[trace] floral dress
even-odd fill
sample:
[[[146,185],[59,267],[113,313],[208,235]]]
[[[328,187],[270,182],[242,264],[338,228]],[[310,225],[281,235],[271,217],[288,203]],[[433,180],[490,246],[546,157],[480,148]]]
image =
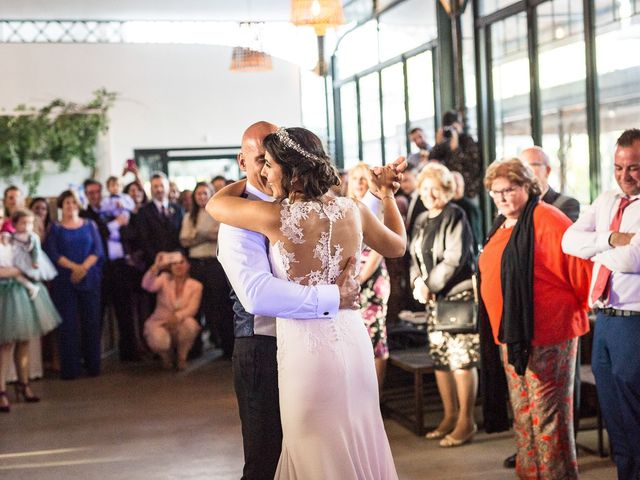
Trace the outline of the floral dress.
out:
[[[371,339],[375,358],[388,358],[389,354],[386,324],[387,307],[390,291],[390,279],[383,259],[378,267],[368,280],[362,286],[360,296],[361,313]],[[371,253],[371,249],[367,247],[362,251],[361,266],[364,264]]]

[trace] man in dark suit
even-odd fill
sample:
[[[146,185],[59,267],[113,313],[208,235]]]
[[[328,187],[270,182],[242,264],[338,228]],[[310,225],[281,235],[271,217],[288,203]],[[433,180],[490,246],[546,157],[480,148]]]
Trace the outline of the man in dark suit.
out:
[[[407,240],[409,244],[411,240],[410,239],[414,224],[417,217],[426,210],[426,209],[420,197],[417,187],[417,170],[413,168],[409,168],[403,173],[403,177],[400,185],[400,189],[397,195],[403,195],[407,200],[408,205],[405,223],[407,231]]]
[[[536,146],[525,149],[521,154],[520,158],[531,166],[539,182],[542,192],[541,197],[544,202],[552,205],[560,210],[574,222],[578,219],[580,211],[580,203],[574,198],[557,192],[550,187],[548,181],[551,170],[550,162],[548,157],[542,148]]]
[[[139,233],[144,254],[144,260],[149,268],[152,265],[158,252],[163,251],[173,251],[182,249],[179,239],[179,235],[183,218],[183,210],[178,204],[169,202],[169,180],[163,172],[155,172],[151,178],[151,192],[153,200],[139,210],[138,217],[138,223]]]
[[[101,303],[102,319],[110,305],[117,319],[119,346],[119,357],[121,361],[134,361],[139,359],[133,319],[131,294],[133,287],[131,279],[130,268],[126,263],[120,235],[120,228],[129,224],[129,214],[123,214],[113,218],[106,218],[101,214],[102,194],[102,184],[94,179],[87,179],[83,184],[84,190],[88,203],[87,207],[80,212],[81,217],[94,221],[98,227],[103,244],[105,255],[105,261],[103,273]]]

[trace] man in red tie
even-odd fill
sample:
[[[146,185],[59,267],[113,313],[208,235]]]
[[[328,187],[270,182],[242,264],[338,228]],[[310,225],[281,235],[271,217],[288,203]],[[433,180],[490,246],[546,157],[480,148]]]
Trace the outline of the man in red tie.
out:
[[[625,130],[618,140],[614,160],[614,175],[619,188],[601,194],[594,202],[565,233],[562,244],[565,253],[594,260],[594,265],[589,302],[597,314],[592,357],[592,368],[596,379],[599,401],[610,439],[619,480],[640,480],[640,355],[638,351],[640,344],[640,129]]]

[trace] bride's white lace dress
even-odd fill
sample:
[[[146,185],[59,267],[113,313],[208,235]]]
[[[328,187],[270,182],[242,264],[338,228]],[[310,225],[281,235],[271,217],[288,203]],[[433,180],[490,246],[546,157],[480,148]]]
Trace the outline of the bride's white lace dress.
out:
[[[372,345],[359,310],[340,310],[334,319],[300,320],[277,318],[277,331],[279,391],[283,436],[283,447],[275,478],[309,480],[398,479],[380,411]],[[273,272],[277,277],[307,285],[334,284],[349,257],[359,258],[362,242],[362,230],[358,208],[351,199],[340,198],[324,204],[318,202],[282,203],[280,237],[270,249]]]

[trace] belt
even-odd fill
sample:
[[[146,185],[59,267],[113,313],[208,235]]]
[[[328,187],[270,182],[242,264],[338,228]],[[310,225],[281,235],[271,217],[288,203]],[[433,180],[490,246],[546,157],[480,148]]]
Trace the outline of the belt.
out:
[[[597,308],[594,312],[603,314],[607,316],[629,317],[634,316],[640,316],[640,311],[623,310],[611,308]]]

